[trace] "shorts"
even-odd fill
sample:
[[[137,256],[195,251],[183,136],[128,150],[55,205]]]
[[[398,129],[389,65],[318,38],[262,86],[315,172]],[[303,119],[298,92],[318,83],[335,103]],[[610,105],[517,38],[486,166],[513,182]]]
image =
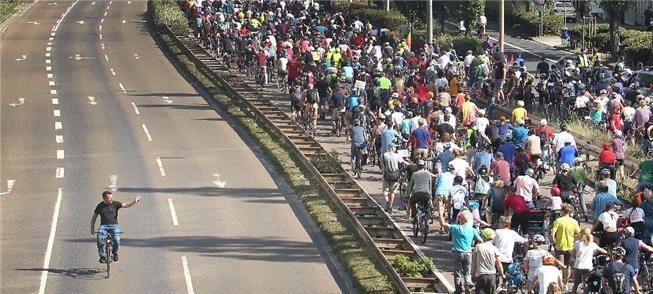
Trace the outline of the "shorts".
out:
[[[523,235],[528,234],[529,230],[529,213],[514,213],[511,220],[510,228],[515,231]]]
[[[416,158],[420,158],[420,157],[424,159],[428,158],[429,149],[425,148],[416,148],[414,153],[414,157]]]
[[[562,261],[565,266],[570,266],[571,262],[571,259],[572,251],[564,251],[554,250],[555,258],[561,261]]]
[[[434,196],[433,203],[434,207],[437,209],[439,209],[440,205],[445,205],[445,208],[448,202],[448,198],[446,194],[437,194]]]
[[[502,92],[504,84],[504,80],[498,79],[496,79],[495,82],[495,89],[498,90],[496,91],[501,90]]]
[[[395,194],[396,194],[399,187],[399,183],[394,181],[386,181],[385,178],[382,182],[383,190],[384,193]]]
[[[623,166],[624,164],[624,159],[616,159],[616,166]]]

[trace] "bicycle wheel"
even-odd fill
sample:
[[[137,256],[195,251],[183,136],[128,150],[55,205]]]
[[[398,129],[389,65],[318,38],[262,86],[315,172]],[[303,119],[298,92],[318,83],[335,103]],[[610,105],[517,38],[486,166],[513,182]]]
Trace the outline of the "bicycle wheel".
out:
[[[412,223],[413,229],[413,234],[414,238],[417,238],[419,234],[419,221],[417,221],[414,217],[413,220],[413,225]]]
[[[362,175],[362,156],[359,151],[358,153],[357,151],[356,162],[356,172],[358,179],[360,179]]]
[[[426,215],[422,213],[420,219],[420,225],[422,232],[422,244],[425,244],[426,242],[429,231],[429,227],[428,222]]]
[[[107,274],[107,278],[111,277],[110,276],[110,274],[111,266],[110,266],[112,259],[111,252],[112,254],[112,247],[110,242],[107,242],[105,246],[106,265]]]

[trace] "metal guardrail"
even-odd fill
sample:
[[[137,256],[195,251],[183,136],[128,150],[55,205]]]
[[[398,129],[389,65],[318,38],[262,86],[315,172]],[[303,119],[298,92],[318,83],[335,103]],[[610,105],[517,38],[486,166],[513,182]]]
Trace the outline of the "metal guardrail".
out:
[[[364,189],[339,165],[337,173],[322,173],[310,162],[313,157],[329,155],[327,151],[311,137],[284,112],[267,99],[263,99],[257,91],[241,80],[222,75],[227,69],[201,47],[190,39],[189,46],[167,28],[163,29],[171,36],[180,48],[219,83],[233,95],[231,99],[241,105],[241,109],[245,110],[261,120],[288,143],[305,169],[315,177],[320,188],[329,196],[329,200],[345,213],[353,228],[363,241],[372,248],[377,261],[387,273],[400,293],[422,292],[428,289],[433,289],[439,293],[453,293],[453,288],[434,267],[432,274],[421,278],[402,277],[392,264],[393,258],[401,253],[413,259],[418,259],[426,257],[408,237],[403,233],[401,229]]]

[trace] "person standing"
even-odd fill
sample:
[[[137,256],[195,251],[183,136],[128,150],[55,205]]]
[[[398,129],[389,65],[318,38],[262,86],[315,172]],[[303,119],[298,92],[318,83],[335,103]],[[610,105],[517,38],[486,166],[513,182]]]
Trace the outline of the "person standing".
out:
[[[616,247],[613,251],[613,261],[610,263],[603,269],[601,282],[602,288],[608,287],[615,293],[629,294],[634,292],[630,289],[634,288],[636,294],[640,293],[639,285],[636,277],[636,273],[632,266],[623,262],[623,259],[626,252],[623,247]]]
[[[475,246],[472,256],[471,271],[475,284],[475,294],[494,294],[496,290],[496,282],[495,282],[497,274],[503,278],[505,277],[499,256],[500,256],[499,250],[493,245],[492,241],[495,236],[495,232],[489,228],[481,230],[480,236],[483,242]]]
[[[401,168],[401,164],[406,163],[402,156],[396,152],[396,146],[393,142],[388,145],[388,151],[384,153],[382,158],[383,162],[383,192],[386,203],[385,209],[387,212],[391,212],[395,196],[399,186],[398,182],[401,176],[402,169]]]
[[[572,293],[577,293],[578,287],[580,284],[587,280],[589,274],[593,269],[593,257],[596,253],[607,254],[608,252],[593,242],[593,236],[589,228],[583,228],[580,232],[580,240],[575,242],[573,251],[574,261],[573,267],[574,271],[574,279]],[[589,292],[589,288],[585,288],[584,293],[586,294]]]
[[[572,209],[571,205],[567,203],[561,204],[561,216],[554,221],[551,230],[551,240],[554,240],[555,258],[561,260],[566,267],[564,270],[564,278],[565,284],[560,284],[565,286],[570,277],[570,269],[573,246],[575,238],[580,232],[580,227],[578,222],[570,216]]]
[[[471,278],[471,258],[472,244],[474,240],[481,242],[483,241],[473,227],[467,223],[472,221],[466,213],[461,214],[460,220],[460,224],[448,224],[444,218],[444,208],[442,205],[439,210],[439,222],[441,226],[451,234],[452,242],[452,250],[454,254],[454,271],[455,293],[459,294],[463,293],[463,289],[467,294],[472,283]]]
[[[500,253],[500,260],[503,267],[504,271],[507,271],[508,267],[513,261],[513,255],[515,247],[515,243],[524,244],[529,240],[520,235],[514,230],[510,229],[511,219],[512,218],[504,216],[499,218],[499,229],[496,230],[496,236],[493,242],[495,247],[497,247]]]
[[[537,270],[535,275],[533,279],[530,283],[528,287],[528,293],[533,293],[536,284],[539,283],[539,294],[546,294],[548,291],[549,285],[553,283],[557,283],[559,285],[565,285],[562,280],[562,276],[560,271],[555,265],[556,258],[548,256],[543,259],[543,265]]]

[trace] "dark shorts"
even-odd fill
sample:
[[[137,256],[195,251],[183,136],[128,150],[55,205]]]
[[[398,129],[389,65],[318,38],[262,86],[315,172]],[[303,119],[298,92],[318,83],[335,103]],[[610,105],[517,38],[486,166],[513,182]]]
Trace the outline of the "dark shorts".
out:
[[[529,228],[529,223],[530,219],[528,213],[516,213],[512,216],[510,228],[523,235],[528,234]]]
[[[565,266],[569,266],[571,263],[571,259],[572,251],[561,251],[555,250],[555,258],[561,261],[562,261]]]
[[[475,293],[478,294],[494,294],[496,290],[496,275],[488,274],[484,274],[486,275],[481,275],[476,277],[475,282]]]

